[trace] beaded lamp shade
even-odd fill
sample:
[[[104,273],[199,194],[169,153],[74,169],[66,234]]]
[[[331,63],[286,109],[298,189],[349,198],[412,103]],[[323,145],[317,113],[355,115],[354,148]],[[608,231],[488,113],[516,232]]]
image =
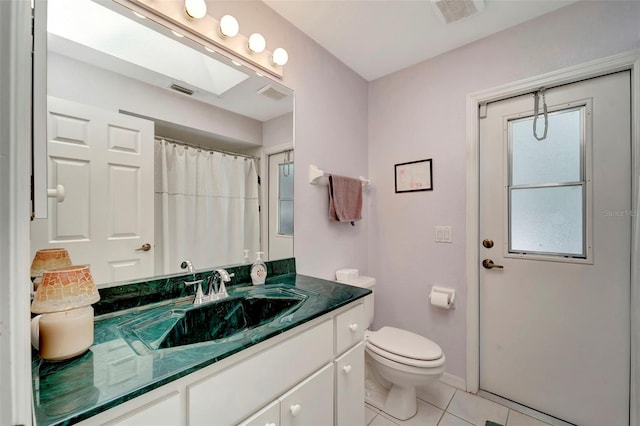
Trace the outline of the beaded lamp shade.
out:
[[[87,265],[74,265],[45,271],[42,278],[42,281],[35,294],[31,307],[32,313],[47,313],[64,311],[81,307],[88,306],[100,300],[99,294]]]
[[[53,248],[49,249],[42,249],[37,251],[32,262],[30,276],[33,277],[41,277],[46,270],[54,269],[73,265],[72,264],[68,253],[65,248]]]

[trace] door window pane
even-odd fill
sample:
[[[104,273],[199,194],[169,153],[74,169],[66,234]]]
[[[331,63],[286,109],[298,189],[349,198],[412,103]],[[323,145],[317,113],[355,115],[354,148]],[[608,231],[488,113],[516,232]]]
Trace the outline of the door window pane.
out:
[[[288,235],[293,236],[293,202],[294,162],[287,162],[289,163],[279,164],[278,191],[278,233],[281,235]]]
[[[511,167],[512,185],[525,185],[570,182],[581,181],[581,142],[583,137],[582,126],[582,113],[584,108],[559,111],[548,115],[548,133],[546,139],[539,141],[533,137],[533,117],[509,121],[509,127],[511,139],[512,161]],[[543,134],[544,118],[541,114],[537,121],[538,135]]]
[[[293,235],[293,200],[289,201],[279,201],[279,234],[284,235]]]
[[[510,220],[511,232],[510,251],[521,253],[543,253],[567,255],[578,257],[585,257],[583,231],[584,227],[583,200],[583,185],[567,186],[512,189],[510,193]]]
[[[547,138],[539,142],[533,135],[533,116],[508,121],[509,172],[508,198],[509,241],[509,252],[519,254],[538,254],[586,258],[586,185],[584,165],[585,161],[585,105],[549,113]],[[541,115],[538,120],[538,134],[542,133],[545,118]]]
[[[294,169],[294,165],[292,161],[288,163],[282,164],[279,165],[279,199],[293,200],[293,191]]]

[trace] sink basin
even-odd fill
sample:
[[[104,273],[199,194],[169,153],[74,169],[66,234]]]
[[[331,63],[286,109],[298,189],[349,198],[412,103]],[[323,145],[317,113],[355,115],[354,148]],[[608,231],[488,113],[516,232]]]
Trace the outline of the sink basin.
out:
[[[282,286],[267,288],[252,288],[221,300],[202,304],[170,309],[160,313],[151,314],[141,319],[126,323],[120,327],[125,337],[141,341],[150,349],[155,350],[171,348],[205,342],[227,342],[243,338],[261,327],[266,327],[286,321],[286,317],[299,308],[309,296],[298,290]]]

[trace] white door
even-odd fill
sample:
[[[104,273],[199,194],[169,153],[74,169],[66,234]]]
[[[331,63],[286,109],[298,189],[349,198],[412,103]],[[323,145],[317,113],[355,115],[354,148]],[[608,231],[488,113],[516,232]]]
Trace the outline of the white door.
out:
[[[293,257],[293,207],[294,155],[293,150],[269,155],[269,198],[268,207],[269,211],[268,218],[269,239],[268,244],[268,258],[272,260]]]
[[[49,199],[48,219],[34,219],[31,229],[31,244],[32,256],[39,248],[66,247],[74,264],[89,264],[96,284],[153,276],[154,271],[152,250],[154,242],[153,177],[153,122],[60,99],[48,97],[47,136],[48,175],[49,189],[63,184],[65,192],[64,202]]]
[[[480,389],[508,399],[566,421],[581,425],[628,425],[630,350],[630,250],[631,212],[630,73],[623,72],[546,90],[546,100],[549,110],[547,139],[538,142],[533,136],[534,95],[527,95],[489,104],[486,118],[480,119],[480,259],[490,263],[480,269]],[[537,136],[542,137],[545,119],[541,114],[537,121]]]

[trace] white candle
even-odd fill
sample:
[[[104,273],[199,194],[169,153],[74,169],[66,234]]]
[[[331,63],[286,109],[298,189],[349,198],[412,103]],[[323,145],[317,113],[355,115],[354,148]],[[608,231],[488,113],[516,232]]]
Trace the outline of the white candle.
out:
[[[39,350],[41,358],[54,361],[68,359],[84,353],[93,343],[94,334],[93,309],[91,306],[85,307],[62,312],[49,313],[39,316]]]

